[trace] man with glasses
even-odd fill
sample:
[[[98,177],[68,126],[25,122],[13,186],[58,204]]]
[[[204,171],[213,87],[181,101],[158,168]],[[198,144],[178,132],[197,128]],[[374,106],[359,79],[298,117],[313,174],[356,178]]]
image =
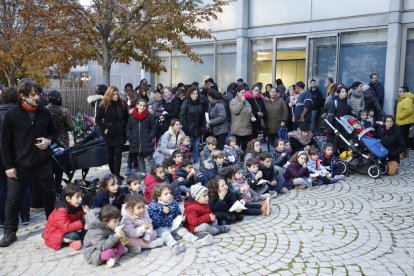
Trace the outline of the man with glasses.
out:
[[[49,147],[55,134],[52,119],[49,111],[39,104],[41,90],[40,86],[27,79],[23,79],[18,86],[19,104],[7,112],[4,117],[1,141],[1,146],[5,170],[8,180],[8,190],[6,202],[5,213],[4,233],[3,237],[0,241],[0,247],[7,247],[17,240],[16,234],[19,220],[18,216],[20,207],[27,185],[33,184],[33,189],[36,189],[37,194],[41,196],[47,219],[54,208],[55,200],[55,191],[51,160],[52,152]]]

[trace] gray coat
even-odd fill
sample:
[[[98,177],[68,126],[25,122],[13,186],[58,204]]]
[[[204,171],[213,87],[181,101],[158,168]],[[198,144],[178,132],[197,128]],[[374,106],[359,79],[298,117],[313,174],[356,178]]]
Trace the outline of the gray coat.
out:
[[[103,264],[99,257],[102,251],[113,248],[120,240],[114,235],[114,231],[111,230],[100,220],[98,218],[99,209],[92,209],[86,214],[85,219],[85,229],[88,230],[84,238],[82,252],[86,261],[90,264],[97,265]]]
[[[359,111],[365,109],[365,104],[363,92],[359,92],[359,93],[355,91],[351,91],[349,94],[349,103],[351,107],[352,111],[352,113],[356,116],[358,116]]]
[[[225,105],[223,101],[222,100],[218,100],[211,104],[209,112],[210,125],[213,136],[217,136],[228,132],[227,125],[227,118]]]
[[[237,95],[235,98],[230,101],[231,123],[232,121],[231,127],[231,131],[233,135],[240,136],[248,136],[252,134],[252,123],[251,125],[252,110],[251,106],[246,100],[242,101]]]
[[[173,130],[171,126],[170,126],[168,130],[163,134],[159,140],[157,148],[153,155],[153,156],[155,163],[161,165],[163,160],[166,158],[171,156],[172,154],[177,148],[179,144],[180,138],[186,134],[181,130],[180,131],[178,135],[175,135]]]
[[[266,125],[266,134],[273,134],[277,133],[281,125],[281,121],[285,121],[286,122],[288,118],[288,109],[286,104],[283,100],[283,99],[279,97],[274,101],[270,101],[270,99],[265,97],[264,101],[266,108],[267,112]]]

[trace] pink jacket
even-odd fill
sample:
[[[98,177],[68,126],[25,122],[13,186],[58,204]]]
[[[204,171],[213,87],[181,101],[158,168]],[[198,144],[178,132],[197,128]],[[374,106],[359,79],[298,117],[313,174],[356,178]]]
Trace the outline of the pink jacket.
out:
[[[143,217],[139,217],[135,215],[131,212],[126,209],[126,204],[123,204],[122,207],[121,213],[123,217],[119,225],[123,225],[123,229],[127,237],[134,238],[139,238],[144,236],[147,232],[150,236],[153,230],[152,223],[152,221],[149,216],[147,211],[145,212],[145,216]],[[149,229],[145,229],[144,225],[148,223],[151,227]]]

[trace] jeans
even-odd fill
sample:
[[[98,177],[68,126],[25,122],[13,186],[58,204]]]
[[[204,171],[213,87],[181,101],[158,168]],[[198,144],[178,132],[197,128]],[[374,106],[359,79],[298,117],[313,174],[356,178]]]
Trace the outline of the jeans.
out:
[[[216,235],[220,233],[220,230],[216,220],[213,222],[207,223],[203,223],[194,228],[194,233],[205,232],[206,232],[212,235]]]
[[[312,110],[311,116],[312,116],[310,127],[310,131],[311,129],[312,133],[314,133],[318,130],[320,129],[317,129],[319,121],[318,114],[319,116],[319,110]]]
[[[285,180],[283,176],[284,175],[278,174],[277,178],[276,179],[277,183],[276,186],[274,186],[268,185],[269,190],[278,192],[279,193],[281,189],[285,186]]]
[[[138,161],[139,168],[140,172],[147,173],[145,162],[145,158],[147,160],[150,168],[149,169],[150,172],[151,168],[152,167],[153,167],[155,163],[155,162],[152,156],[152,153],[143,154],[139,153],[137,154],[136,154]]]
[[[0,177],[0,222],[4,223],[5,219],[5,207],[7,196],[7,178],[5,174],[1,174]],[[25,219],[30,219],[30,213],[31,191],[31,185],[28,185],[24,193],[23,199],[20,208],[19,213],[20,211],[20,217],[22,221]]]
[[[193,164],[194,164],[198,163],[199,153],[199,146],[201,138],[202,137],[198,136],[196,137],[191,137],[191,145],[193,152]]]
[[[17,179],[12,178],[8,178],[8,187],[5,212],[4,234],[6,234],[18,231],[18,223],[19,207],[21,206],[25,192],[29,184],[32,183],[32,188],[36,190],[42,199],[46,217],[47,218],[54,209],[55,199],[55,190],[54,181],[51,163],[49,162],[45,162],[29,169],[27,168],[17,168]]]
[[[120,174],[121,163],[122,155],[122,146],[107,146],[108,160],[109,166],[111,173],[117,176],[121,175]]]

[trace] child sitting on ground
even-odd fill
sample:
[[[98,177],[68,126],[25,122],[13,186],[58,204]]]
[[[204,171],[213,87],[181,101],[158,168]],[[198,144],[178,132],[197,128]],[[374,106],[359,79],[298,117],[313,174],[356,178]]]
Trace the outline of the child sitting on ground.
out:
[[[297,190],[301,190],[312,187],[312,184],[309,178],[310,173],[307,167],[307,163],[308,157],[307,153],[304,151],[299,151],[293,155],[290,162],[284,175],[286,188],[290,190],[291,189],[296,188]]]
[[[206,232],[212,235],[218,235],[216,234],[226,233],[230,231],[230,227],[226,225],[218,226],[216,217],[211,211],[208,204],[208,189],[199,183],[191,186],[191,198],[187,201],[184,202],[184,215],[186,219],[184,224],[190,233]]]
[[[192,161],[188,160],[184,160],[177,173],[177,179],[179,187],[179,191],[180,193],[184,193],[187,198],[190,194],[190,190],[191,186],[198,182],[198,178],[196,175],[196,171],[194,170]]]
[[[59,250],[63,244],[68,244],[72,249],[79,250],[81,247],[84,234],[84,213],[87,213],[90,209],[86,206],[82,207],[82,202],[83,192],[79,187],[73,184],[68,184],[63,190],[61,200],[56,201],[55,208],[48,218],[43,236],[45,244],[49,247],[55,250]]]
[[[185,251],[185,244],[180,244],[174,239],[172,234],[181,236],[186,241],[193,243],[196,248],[211,244],[213,241],[213,237],[209,233],[201,238],[196,237],[185,228],[181,226],[180,222],[186,219],[181,216],[181,212],[179,208],[178,202],[173,199],[170,185],[165,183],[161,183],[154,188],[151,202],[148,207],[148,211],[149,215],[152,220],[154,229],[157,233],[157,236],[162,238],[167,245],[172,250],[173,254],[177,255]],[[178,221],[178,223],[172,223]]]
[[[144,198],[140,195],[131,195],[126,196],[126,203],[122,207],[121,213],[122,215],[122,219],[120,225],[123,226],[123,229],[128,239],[128,243],[126,245],[128,251],[135,254],[139,253],[141,249],[154,248],[164,245],[164,240],[160,238],[157,238],[157,235],[152,226],[152,222],[147,212]]]
[[[224,162],[223,166],[227,167],[232,166],[236,166],[240,164],[241,158],[244,153],[242,149],[237,145],[236,137],[232,135],[227,138],[226,145],[224,145],[224,151],[223,149],[224,155]]]
[[[271,149],[272,159],[272,163],[274,167],[274,170],[280,173],[284,173],[286,170],[287,163],[290,159],[290,155],[289,151],[286,147],[286,143],[284,140],[280,139],[275,142],[275,147]]]
[[[141,185],[142,177],[134,173],[131,174],[126,177],[126,181],[127,187],[125,187],[122,189],[122,193],[126,196],[130,194],[135,195],[142,195],[143,193],[140,188],[141,188]]]
[[[173,179],[176,179],[176,174],[183,161],[183,155],[179,152],[181,151],[175,150],[172,154],[172,156],[171,156],[174,162],[174,166],[175,170],[173,175]]]
[[[214,150],[211,155],[211,159],[207,162],[208,164],[208,169],[205,170],[202,174],[201,181],[204,186],[206,186],[209,180],[212,179],[219,174],[219,170],[223,167],[224,161],[224,152],[219,150]]]
[[[183,161],[188,160],[192,160],[191,141],[190,137],[186,135],[185,135],[183,136],[182,136],[179,142],[179,144],[177,148],[177,150],[181,153]]]
[[[326,175],[332,178],[336,178],[339,180],[341,180],[345,178],[345,176],[341,174],[341,168],[338,162],[338,158],[333,154],[333,145],[329,143],[325,143],[322,148],[322,152],[320,156],[321,164],[322,165],[328,170],[330,174]]]
[[[113,174],[106,174],[100,183],[100,188],[99,188],[95,198],[92,202],[93,208],[102,208],[104,205],[109,204],[116,206],[120,210],[125,198],[125,194],[121,194],[118,183],[118,177]]]
[[[331,175],[321,163],[321,161],[319,158],[319,152],[316,148],[312,147],[311,148],[308,153],[309,155],[309,159],[307,162],[307,166],[311,176],[313,184],[319,185],[324,184],[330,184],[338,182],[338,179],[334,177],[332,178],[331,179]]]
[[[269,194],[273,197],[277,196],[277,193],[274,191],[270,191],[267,185],[267,181],[262,179],[263,177],[263,173],[259,169],[259,165],[256,159],[252,158],[250,158],[246,160],[246,169],[247,169],[244,175],[247,183],[258,196],[262,195],[268,192],[269,191]]]
[[[151,169],[151,172],[145,177],[144,181],[145,187],[144,196],[147,204],[151,203],[153,189],[157,184],[166,182],[164,170],[162,166],[156,165]]]
[[[204,166],[209,163],[206,162],[211,159],[211,155],[212,151],[216,149],[217,145],[217,140],[215,137],[211,136],[208,136],[205,141],[206,145],[200,153],[199,159],[200,165],[200,169],[202,172],[206,169],[208,169]],[[208,168],[211,165],[207,165]]]
[[[262,152],[260,155],[260,160],[259,169],[262,173],[262,179],[268,181],[267,185],[270,191],[274,191],[274,192],[282,194],[286,194],[288,191],[286,187],[284,187],[285,181],[284,176],[280,173],[275,171],[273,166],[272,163],[272,157],[271,153],[267,152]]]
[[[126,250],[124,246],[119,240],[126,238],[125,234],[121,227],[118,227],[121,216],[121,213],[119,209],[112,205],[106,205],[101,209],[94,209],[89,211],[85,217],[86,222],[85,229],[87,232],[84,239],[84,244],[82,252],[86,261],[90,264],[99,265],[106,261],[107,267],[113,267],[120,259]]]

